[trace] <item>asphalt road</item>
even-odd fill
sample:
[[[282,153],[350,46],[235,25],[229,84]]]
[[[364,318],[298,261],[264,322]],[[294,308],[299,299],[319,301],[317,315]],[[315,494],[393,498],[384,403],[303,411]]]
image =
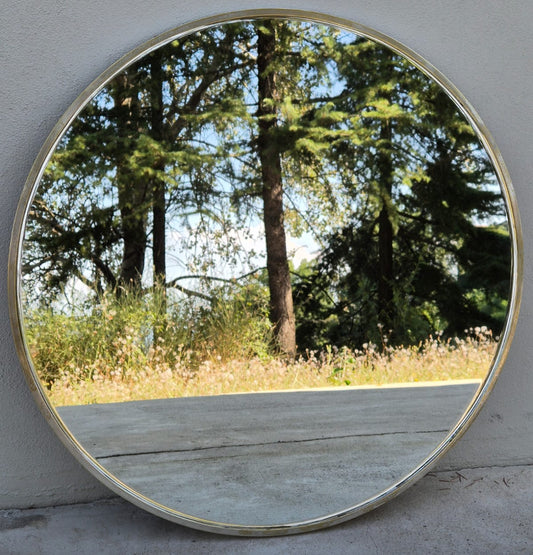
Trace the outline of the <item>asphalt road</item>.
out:
[[[182,513],[214,521],[245,525],[273,525],[315,518],[354,506],[385,490],[412,470],[440,443],[468,405],[479,383],[451,383],[443,385],[375,388],[339,388],[332,390],[310,390],[127,402],[59,408],[58,411],[69,429],[85,449],[118,479],[145,496]]]

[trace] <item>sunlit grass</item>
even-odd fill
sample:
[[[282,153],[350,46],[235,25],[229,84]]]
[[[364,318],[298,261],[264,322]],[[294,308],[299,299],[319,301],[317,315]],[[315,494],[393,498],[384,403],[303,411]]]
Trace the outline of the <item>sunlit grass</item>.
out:
[[[215,353],[193,366],[190,361],[196,354],[179,347],[168,346],[163,338],[144,353],[133,339],[131,328],[115,337],[113,347],[114,359],[103,355],[85,364],[72,359],[53,382],[43,383],[48,388],[51,402],[57,406],[149,399],[310,388],[355,386],[465,379],[482,379],[486,374],[494,355],[497,344],[490,331],[483,327],[468,330],[465,338],[444,339],[440,336],[430,337],[416,346],[379,349],[376,345],[366,344],[359,350],[329,348],[321,352],[309,352],[292,361],[273,356],[259,356],[225,359]]]
[[[207,308],[182,301],[172,304],[157,289],[149,295],[104,296],[98,303],[77,307],[69,313],[42,308],[27,313],[25,322],[27,343],[34,367],[53,404],[59,406],[136,400],[298,389],[443,381],[484,378],[495,353],[497,341],[486,327],[469,328],[462,337],[446,338],[440,332],[415,345],[391,347],[383,333],[380,346],[368,342],[358,350],[332,347],[301,353],[294,361],[283,357],[276,348],[264,295],[253,288],[240,288],[238,294],[222,295]]]

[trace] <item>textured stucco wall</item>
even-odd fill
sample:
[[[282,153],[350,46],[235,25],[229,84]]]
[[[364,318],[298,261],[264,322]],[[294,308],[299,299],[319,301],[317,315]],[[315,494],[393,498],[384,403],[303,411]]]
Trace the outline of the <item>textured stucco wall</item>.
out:
[[[46,136],[66,108],[91,81],[122,54],[155,35],[188,21],[226,11],[264,7],[280,7],[323,11],[358,22],[385,33],[409,46],[442,71],[470,100],[490,130],[503,155],[515,187],[523,225],[525,249],[525,281],[521,315],[510,355],[492,394],[476,422],[439,464],[441,469],[533,463],[533,413],[531,397],[533,392],[533,342],[530,337],[533,326],[533,283],[532,252],[528,238],[533,236],[533,188],[531,184],[532,103],[533,3],[529,0],[330,0],[327,4],[317,0],[287,2],[218,0],[154,0],[148,3],[140,0],[95,0],[91,2],[67,2],[63,0],[0,0],[0,38],[0,423],[0,508],[19,508],[83,501],[109,495],[108,491],[83,470],[56,438],[37,409],[25,383],[13,345],[8,316],[6,278],[10,231],[18,199],[31,165]]]

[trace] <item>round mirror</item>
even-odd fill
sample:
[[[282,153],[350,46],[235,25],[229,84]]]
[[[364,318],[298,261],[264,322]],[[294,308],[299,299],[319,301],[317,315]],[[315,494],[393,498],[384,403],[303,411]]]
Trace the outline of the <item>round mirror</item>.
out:
[[[279,534],[310,530],[346,520],[385,502],[420,477],[466,428],[490,391],[508,348],[519,301],[519,223],[507,173],[479,118],[449,82],[412,52],[374,31],[332,18],[296,12],[264,11],[232,14],[174,30],[133,51],[106,71],[77,99],[52,132],[35,163],[23,193],[14,227],[10,272],[11,309],[17,346],[35,397],[61,439],[91,472],[118,493],[155,514],[197,528],[234,534]]]

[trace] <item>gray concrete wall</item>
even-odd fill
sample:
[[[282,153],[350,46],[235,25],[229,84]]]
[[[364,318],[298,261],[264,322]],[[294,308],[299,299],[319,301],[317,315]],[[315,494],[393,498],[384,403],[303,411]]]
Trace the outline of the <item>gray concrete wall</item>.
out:
[[[0,254],[0,508],[19,508],[76,502],[100,498],[110,494],[77,464],[50,430],[35,405],[24,380],[14,348],[8,319],[6,278],[10,231],[18,199],[31,165],[46,136],[66,108],[89,83],[122,54],[155,35],[190,20],[232,10],[263,7],[285,7],[323,11],[358,22],[385,33],[409,46],[442,71],[469,99],[491,131],[510,171],[519,203],[525,239],[525,281],[521,315],[510,354],[493,393],[475,423],[439,465],[440,469],[533,464],[533,373],[531,369],[533,356],[533,283],[532,250],[528,238],[533,236],[533,188],[531,184],[532,103],[533,3],[529,0],[402,0],[294,0],[290,2],[218,0],[152,0],[95,0],[91,2],[65,2],[61,0],[0,0]]]

